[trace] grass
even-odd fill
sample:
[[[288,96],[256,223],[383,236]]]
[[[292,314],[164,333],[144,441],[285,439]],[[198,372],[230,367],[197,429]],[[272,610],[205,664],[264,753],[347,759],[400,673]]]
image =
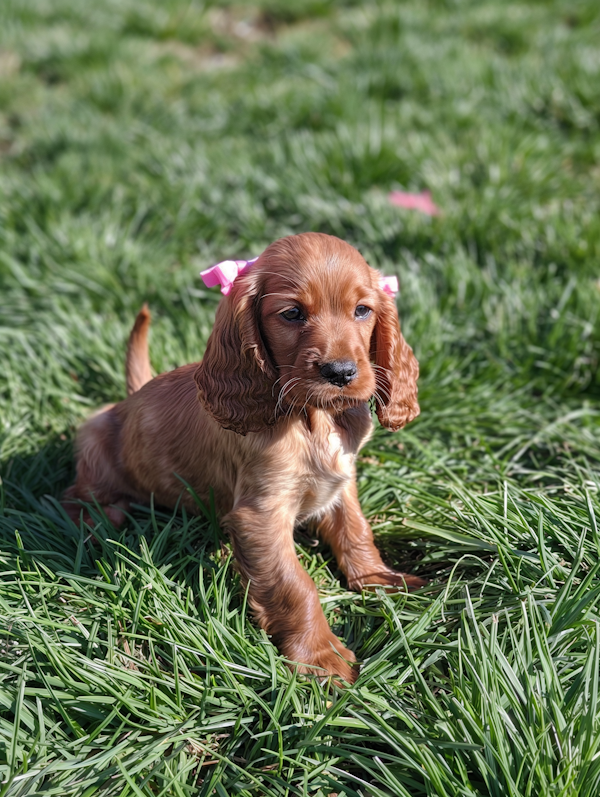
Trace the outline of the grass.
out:
[[[600,533],[599,275],[600,241],[600,16],[594,0],[543,2],[260,0],[255,2],[3,0],[0,17],[0,795],[130,796],[212,795],[594,797],[600,792]],[[139,506],[120,532],[96,511],[93,532],[68,522],[57,502],[73,475],[72,443],[76,427],[93,407],[124,397],[123,348],[135,311],[146,300],[154,313],[151,354],[157,372],[201,358],[219,296],[203,288],[196,272],[225,257],[254,255],[280,235],[305,230],[334,233],[357,245],[373,265],[400,276],[403,328],[421,363],[421,418],[396,436],[378,429],[360,461],[360,498],[388,561],[430,579],[419,594],[348,593],[327,551],[300,536],[297,554],[318,585],[329,621],[364,663],[359,681],[344,691],[294,677],[248,614],[227,543],[209,506],[196,517]],[[432,219],[388,205],[387,191],[430,189],[443,213]]]

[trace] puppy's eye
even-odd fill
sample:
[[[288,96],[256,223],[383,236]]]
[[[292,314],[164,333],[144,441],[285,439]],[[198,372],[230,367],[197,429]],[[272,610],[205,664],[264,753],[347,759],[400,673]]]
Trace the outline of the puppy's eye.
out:
[[[283,318],[288,321],[304,321],[305,319],[301,311],[298,307],[294,307],[279,313]]]
[[[358,305],[355,310],[355,317],[358,319],[365,319],[369,317],[373,310],[364,305]]]

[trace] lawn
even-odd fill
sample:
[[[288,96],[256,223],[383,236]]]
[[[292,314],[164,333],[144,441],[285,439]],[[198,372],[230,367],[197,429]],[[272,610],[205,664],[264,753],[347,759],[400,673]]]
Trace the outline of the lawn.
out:
[[[0,16],[0,796],[137,797],[304,795],[312,797],[597,797],[600,791],[600,14],[596,0],[523,1],[499,0],[230,0],[1,0]],[[70,523],[58,499],[72,478],[74,431],[92,409],[125,396],[123,365],[126,336],[144,300],[153,312],[151,356],[156,373],[201,358],[220,295],[200,282],[197,272],[226,257],[253,257],[279,236],[307,230],[336,234],[358,247],[372,265],[400,277],[402,330],[421,362],[421,418],[396,435],[379,428],[358,463],[361,501],[388,562],[429,579],[418,594],[350,593],[326,550],[300,534],[297,554],[317,583],[328,620],[364,665],[356,685],[345,690],[293,675],[249,614],[228,545],[209,505],[196,516],[137,506],[120,532],[93,508],[94,528]],[[389,204],[390,190],[430,191],[441,212],[433,217]]]

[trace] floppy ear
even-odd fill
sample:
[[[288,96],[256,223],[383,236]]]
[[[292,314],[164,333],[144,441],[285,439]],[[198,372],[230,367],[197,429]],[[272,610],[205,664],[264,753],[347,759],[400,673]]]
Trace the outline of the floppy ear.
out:
[[[381,290],[381,307],[371,341],[371,359],[375,363],[376,383],[376,413],[381,424],[388,429],[396,431],[418,416],[420,410],[417,399],[417,381],[419,373],[418,361],[401,334],[396,306],[392,298]]]
[[[275,399],[272,393],[274,371],[261,338],[257,318],[257,291],[253,290],[252,281],[239,277],[233,287],[231,293],[222,300],[217,310],[214,327],[208,341],[204,357],[194,374],[200,400],[208,413],[224,428],[242,435],[252,432],[261,431],[275,422]]]

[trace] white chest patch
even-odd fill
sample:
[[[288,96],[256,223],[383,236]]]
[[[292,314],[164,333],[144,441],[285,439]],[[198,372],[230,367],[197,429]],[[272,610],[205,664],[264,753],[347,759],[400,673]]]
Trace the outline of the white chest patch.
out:
[[[330,455],[333,467],[333,469],[340,472],[340,474],[349,476],[352,475],[355,456],[352,452],[345,451],[341,436],[338,432],[331,432],[328,437]]]
[[[339,432],[328,430],[326,434],[315,436],[309,454],[309,466],[304,482],[304,492],[300,517],[305,518],[319,514],[329,506],[335,503],[344,485],[354,474],[355,454],[345,448],[342,436]]]

